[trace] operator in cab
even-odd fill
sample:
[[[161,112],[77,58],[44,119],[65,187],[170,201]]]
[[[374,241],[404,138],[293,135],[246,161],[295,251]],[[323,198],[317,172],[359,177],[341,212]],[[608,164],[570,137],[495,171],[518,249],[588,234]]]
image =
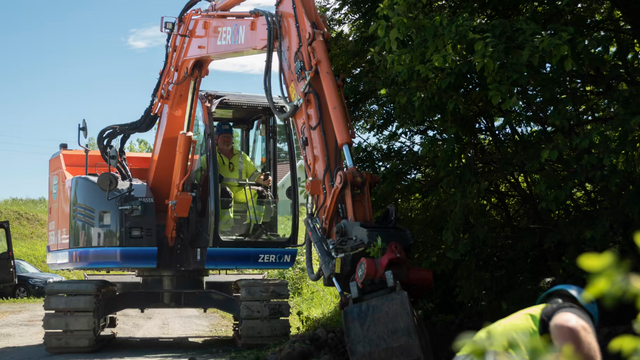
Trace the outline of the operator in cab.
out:
[[[259,237],[260,226],[256,226],[262,223],[265,210],[264,204],[267,194],[264,188],[253,186],[245,188],[240,182],[246,181],[253,182],[261,186],[270,187],[272,182],[271,178],[266,178],[265,174],[260,173],[247,154],[234,148],[233,127],[229,122],[219,122],[216,127],[217,159],[221,181],[221,197],[220,232],[229,232],[233,226],[233,205],[242,203],[247,205],[247,219],[243,234]]]

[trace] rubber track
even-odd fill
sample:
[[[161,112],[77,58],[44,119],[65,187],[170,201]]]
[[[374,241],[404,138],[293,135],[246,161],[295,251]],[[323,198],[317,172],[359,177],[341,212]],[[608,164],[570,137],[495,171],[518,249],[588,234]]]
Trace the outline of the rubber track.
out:
[[[45,350],[51,354],[70,353],[83,353],[92,352],[97,350],[115,338],[115,334],[105,335],[99,335],[107,325],[100,313],[102,303],[107,299],[116,294],[116,286],[106,281],[100,280],[93,281],[87,280],[71,280],[51,284],[47,287],[44,304],[45,314],[42,325],[45,330],[44,341]]]
[[[288,282],[284,280],[270,279],[253,279],[251,280],[239,280],[234,283],[235,296],[239,298],[240,302],[241,316],[233,319],[235,320],[233,331],[236,342],[240,348],[257,348],[267,346],[290,338],[290,325],[288,317],[290,315]]]

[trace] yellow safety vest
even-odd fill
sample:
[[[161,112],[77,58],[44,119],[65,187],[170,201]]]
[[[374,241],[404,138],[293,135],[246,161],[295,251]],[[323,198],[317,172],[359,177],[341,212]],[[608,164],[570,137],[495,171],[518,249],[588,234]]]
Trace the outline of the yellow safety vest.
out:
[[[228,159],[217,150],[217,156],[219,171],[224,178],[222,184],[231,188],[239,186],[238,182],[247,180],[253,182],[262,175],[257,169],[249,157],[244,152],[235,150],[231,159]]]
[[[542,339],[539,334],[540,319],[542,311],[548,304],[541,304],[521,310],[486,327],[481,330],[468,342],[464,346],[456,355],[462,358],[466,358],[465,355],[473,355],[468,358],[480,358],[487,352],[491,352],[507,354],[509,358],[528,359],[528,353],[545,350],[549,339]]]

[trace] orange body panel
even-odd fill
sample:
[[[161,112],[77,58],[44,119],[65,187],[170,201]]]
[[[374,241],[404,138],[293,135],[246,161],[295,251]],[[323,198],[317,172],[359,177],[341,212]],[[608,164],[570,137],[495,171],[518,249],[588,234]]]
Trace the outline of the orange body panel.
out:
[[[165,233],[171,245],[172,245],[175,237],[175,222],[178,216],[183,215],[185,202],[184,197],[179,197],[182,190],[180,187],[187,172],[187,162],[192,142],[193,134],[190,132],[181,132],[178,137],[176,153],[173,169],[172,179],[171,183],[176,185],[170,189],[170,198],[166,203],[168,207],[167,212],[166,228]],[[176,213],[176,209],[180,209],[181,214]],[[186,209],[188,214],[188,206]]]
[[[48,245],[50,251],[65,249],[69,249],[69,225],[71,182],[73,176],[85,175],[85,152],[81,150],[63,150],[53,155],[49,162],[48,220]],[[140,153],[127,153],[127,159],[133,176],[143,181],[147,181],[148,168],[152,154]],[[88,173],[99,174],[108,171],[108,167],[100,155],[98,151],[89,151]]]

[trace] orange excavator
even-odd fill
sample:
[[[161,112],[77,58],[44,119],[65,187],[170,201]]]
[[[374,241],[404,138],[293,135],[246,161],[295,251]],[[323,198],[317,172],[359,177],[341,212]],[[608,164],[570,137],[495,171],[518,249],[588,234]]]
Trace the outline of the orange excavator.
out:
[[[411,304],[432,285],[432,271],[409,266],[405,252],[413,242],[411,234],[397,226],[395,209],[391,206],[375,220],[369,194],[379,178],[356,168],[351,153],[355,136],[342,92],[342,82],[335,77],[328,57],[330,32],[312,0],[278,0],[274,13],[258,9],[244,12],[231,11],[244,0],[223,0],[211,3],[207,9],[194,8],[198,0],[189,1],[176,18],[162,20],[162,29],[167,35],[165,63],[147,109],[138,121],[106,127],[98,133],[98,150],[68,150],[65,145],[50,159],[49,226],[48,265],[54,269],[132,271],[132,275],[95,276],[50,284],[46,289],[44,325],[46,350],[53,353],[96,350],[110,337],[102,332],[117,325],[116,312],[129,308],[216,308],[234,315],[234,336],[240,346],[258,346],[289,338],[288,282],[259,275],[222,274],[222,270],[291,268],[302,246],[309,280],[320,281],[338,291],[348,352],[352,359],[427,359],[431,357],[426,330]],[[263,96],[199,89],[212,61],[266,52]],[[125,144],[131,135],[151,130],[158,125],[152,154],[125,153]],[[275,53],[277,60],[281,96],[272,95],[271,73]],[[87,127],[85,121],[78,128],[78,144],[82,133],[86,139]],[[304,230],[304,242],[298,243],[298,230]],[[319,259],[319,268],[314,269],[313,250]]]

